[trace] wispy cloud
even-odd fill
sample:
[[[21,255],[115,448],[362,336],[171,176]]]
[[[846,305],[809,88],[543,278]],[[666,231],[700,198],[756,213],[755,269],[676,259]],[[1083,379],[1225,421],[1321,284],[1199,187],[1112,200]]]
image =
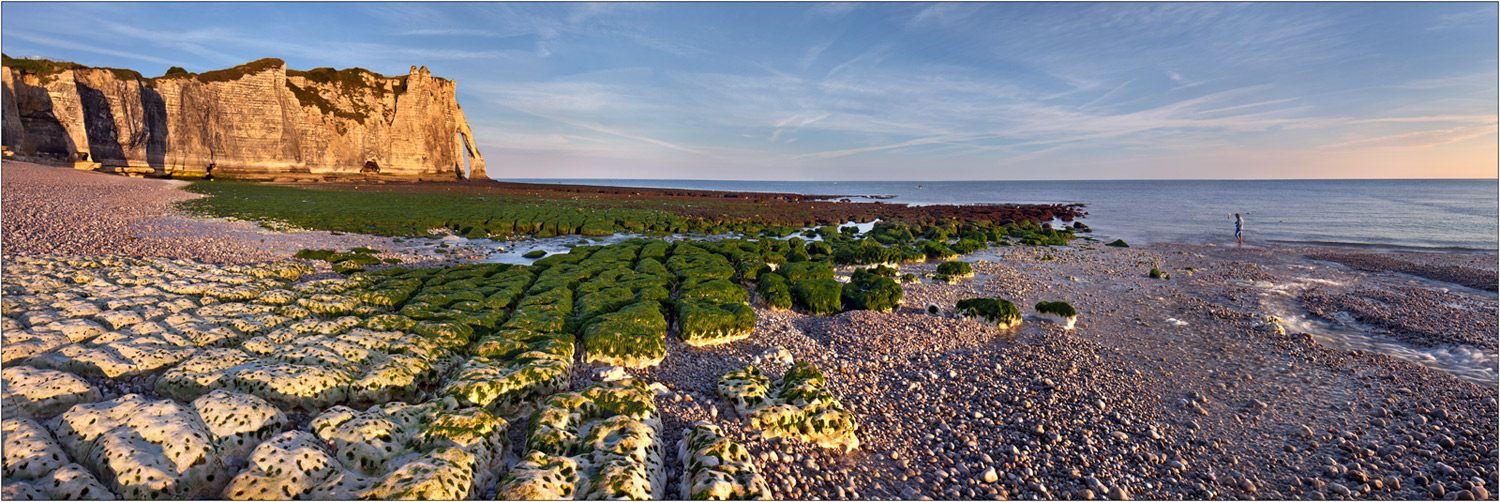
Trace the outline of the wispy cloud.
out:
[[[801,69],[805,70],[813,64],[823,52],[827,50],[832,43],[832,39],[818,44],[808,47],[798,65]]]
[[[55,38],[48,36],[9,32],[6,36],[37,44],[92,53],[166,65],[174,64],[174,62],[167,59],[130,52],[100,47],[75,41]]]
[[[451,28],[428,28],[424,29],[415,29],[407,30],[396,33],[399,36],[453,36],[476,37],[500,37],[504,35],[489,30],[477,29]]]
[[[849,14],[857,8],[859,4],[840,2],[817,3],[805,13],[809,16],[820,17],[829,20],[838,20]]]
[[[1486,136],[1493,137],[1500,130],[1495,123],[1486,125],[1415,131],[1332,144],[1321,147],[1322,150],[1424,150]]]

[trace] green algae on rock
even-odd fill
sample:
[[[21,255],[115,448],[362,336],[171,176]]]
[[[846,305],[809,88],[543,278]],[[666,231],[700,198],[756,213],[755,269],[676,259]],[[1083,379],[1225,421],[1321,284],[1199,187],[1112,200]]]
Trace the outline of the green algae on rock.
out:
[[[1021,324],[1022,318],[1018,308],[1008,300],[992,298],[971,298],[958,301],[955,306],[955,311],[959,316],[993,325],[1002,329],[1006,329]]]
[[[851,276],[850,282],[842,287],[841,296],[843,305],[845,310],[869,310],[883,312],[891,312],[901,304],[903,291],[901,287],[895,280],[872,273],[863,269],[858,269]]]
[[[844,451],[858,449],[857,425],[852,414],[848,412],[826,387],[823,374],[814,366],[804,361],[796,361],[780,380],[769,382],[766,376],[754,367],[726,374],[718,381],[718,391],[722,398],[735,404],[736,413],[752,427],[760,430],[765,437],[789,437],[811,442],[826,448],[840,448]]]
[[[1040,302],[1036,304],[1035,309],[1039,316],[1061,326],[1065,329],[1072,329],[1078,316],[1077,312],[1069,303],[1062,301],[1054,302]]]
[[[508,423],[480,408],[459,408],[453,400],[439,400],[417,405],[395,402],[375,406],[362,412],[338,405],[315,417],[309,427],[312,432],[298,431],[283,433],[256,447],[250,458],[250,467],[234,478],[222,493],[226,498],[239,500],[307,498],[320,499],[388,498],[453,500],[471,498],[494,486],[510,457],[506,433]],[[325,443],[332,446],[332,452],[321,447]]]
[[[749,452],[740,444],[726,437],[720,428],[707,421],[700,421],[683,430],[683,437],[678,443],[678,455],[684,465],[679,496],[683,500],[765,500],[774,498],[767,481],[756,466]]]
[[[652,390],[643,382],[629,378],[599,383],[580,391],[554,395],[538,408],[527,431],[527,455],[501,482],[497,496],[506,499],[621,499],[640,500],[665,498],[665,469],[660,434],[661,421]]]
[[[756,319],[754,312],[746,303],[716,303],[692,300],[679,300],[677,303],[678,337],[687,344],[699,347],[732,342],[747,337],[753,332]]]

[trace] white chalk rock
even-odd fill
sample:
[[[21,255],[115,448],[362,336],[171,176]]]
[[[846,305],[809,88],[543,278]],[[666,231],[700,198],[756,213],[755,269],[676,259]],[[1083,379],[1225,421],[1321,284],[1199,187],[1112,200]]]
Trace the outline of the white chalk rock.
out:
[[[224,457],[245,457],[258,445],[273,435],[290,426],[291,422],[283,412],[262,399],[252,395],[233,393],[222,390],[216,390],[192,401],[192,406],[213,435],[216,446]]]
[[[1072,329],[1078,316],[1063,316],[1051,313],[1036,313],[1037,317],[1049,321],[1062,327],[1065,329]]]
[[[629,377],[624,367],[612,365],[596,369],[595,373],[601,381],[614,381]]]
[[[792,364],[793,360],[792,354],[786,349],[780,346],[776,346],[768,349],[759,356],[764,360],[770,362],[787,365]]]
[[[759,471],[749,453],[743,446],[725,436],[720,428],[706,421],[701,421],[684,430],[683,437],[678,443],[678,456],[683,460],[685,468],[679,488],[679,497],[683,500],[733,500],[774,499],[765,478]]]
[[[228,479],[215,438],[192,408],[170,400],[148,401],[140,396],[132,394],[109,401],[75,406],[52,421],[52,427],[64,449],[93,471],[104,473],[112,492],[131,499],[213,497]]]
[[[11,417],[47,418],[58,414],[80,403],[100,401],[103,397],[96,388],[78,376],[66,372],[22,366],[11,366],[0,372],[0,400],[3,404],[4,416]]]

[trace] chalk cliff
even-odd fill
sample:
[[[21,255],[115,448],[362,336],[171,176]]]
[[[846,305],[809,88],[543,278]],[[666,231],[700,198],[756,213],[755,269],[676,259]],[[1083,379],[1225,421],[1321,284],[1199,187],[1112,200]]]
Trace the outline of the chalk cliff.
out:
[[[223,70],[145,78],[133,71],[6,57],[0,75],[3,84],[3,145],[20,158],[74,162],[76,166],[152,176],[205,176],[259,179],[320,179],[369,176],[427,179],[488,179],[470,127],[455,97],[455,82],[432,76],[426,68],[413,66],[407,76],[386,77],[363,69],[290,71],[280,59],[264,59]]]

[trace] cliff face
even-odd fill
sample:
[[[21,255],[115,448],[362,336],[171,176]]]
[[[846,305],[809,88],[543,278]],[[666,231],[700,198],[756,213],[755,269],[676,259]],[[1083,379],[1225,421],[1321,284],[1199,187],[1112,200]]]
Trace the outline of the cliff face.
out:
[[[372,176],[430,179],[487,179],[483,159],[474,144],[473,134],[456,100],[454,82],[431,76],[425,67],[412,67],[409,76],[386,77],[359,69],[294,71],[276,59],[265,59],[224,70],[144,79],[132,71],[7,59],[0,77],[3,82],[3,144],[20,157],[80,161],[79,166],[157,176],[213,176],[260,179]]]

